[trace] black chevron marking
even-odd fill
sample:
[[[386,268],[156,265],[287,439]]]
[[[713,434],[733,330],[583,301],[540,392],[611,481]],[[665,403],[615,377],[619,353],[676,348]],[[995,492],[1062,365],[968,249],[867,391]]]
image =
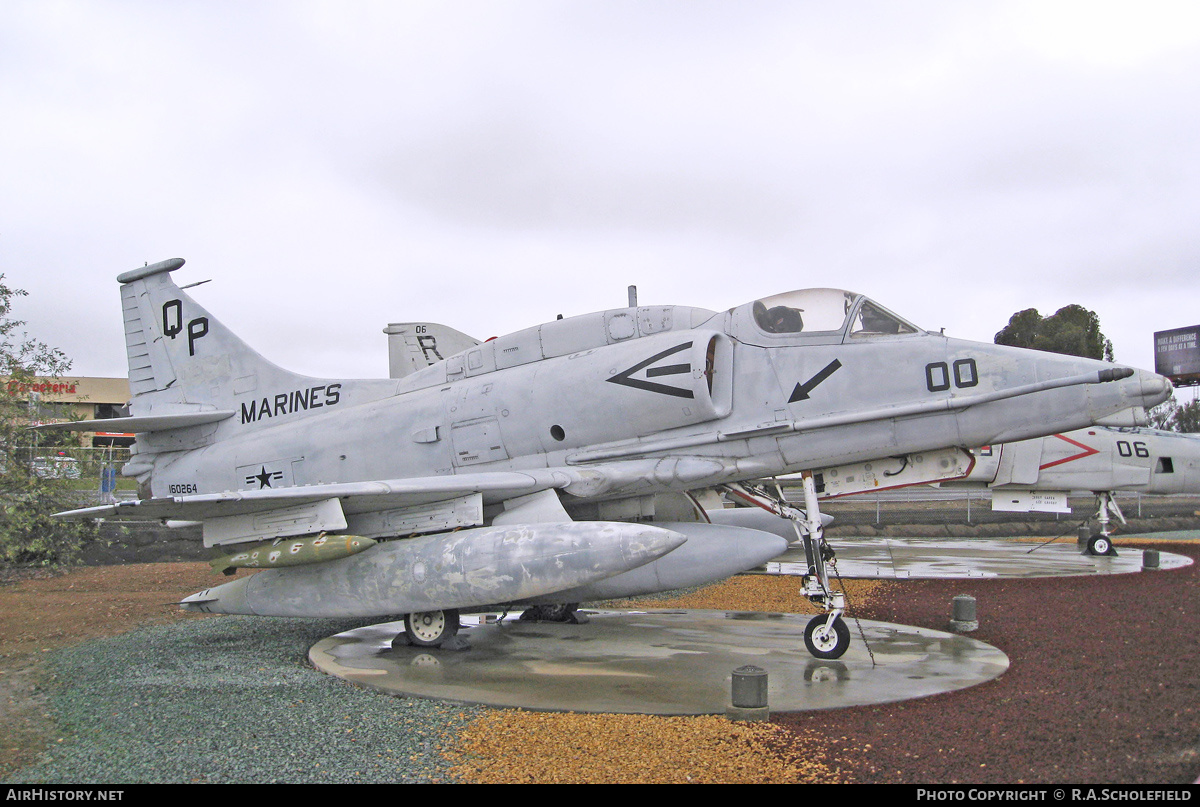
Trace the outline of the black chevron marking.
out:
[[[661,352],[607,379],[610,382],[660,394],[684,398],[695,398],[691,390],[639,379],[633,379],[632,375],[667,357],[691,348],[693,343],[689,341]],[[677,364],[648,369],[645,376],[652,377],[689,373],[692,369],[690,364]]]

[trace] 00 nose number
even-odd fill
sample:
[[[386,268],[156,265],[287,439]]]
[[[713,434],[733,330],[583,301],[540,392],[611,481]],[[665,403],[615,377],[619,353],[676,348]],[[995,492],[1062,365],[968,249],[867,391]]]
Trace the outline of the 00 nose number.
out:
[[[979,381],[976,363],[973,357],[954,361],[952,367],[943,362],[928,363],[925,368],[926,381],[928,390],[932,392],[943,391],[950,389],[952,376],[954,386],[960,388],[967,388],[976,386]]]

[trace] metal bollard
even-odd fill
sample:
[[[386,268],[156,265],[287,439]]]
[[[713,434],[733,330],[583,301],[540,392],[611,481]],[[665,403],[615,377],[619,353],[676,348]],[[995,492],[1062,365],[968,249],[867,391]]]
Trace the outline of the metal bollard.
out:
[[[1143,551],[1143,568],[1148,569],[1155,569],[1159,568],[1160,558],[1160,554],[1158,550],[1152,549],[1147,549]]]
[[[952,610],[951,629],[960,632],[968,632],[978,629],[979,624],[977,620],[976,601],[974,597],[969,595],[956,595],[952,601]]]
[[[734,670],[732,680],[732,702],[734,706],[746,708],[759,708],[767,706],[767,674],[765,670],[752,665],[747,665]]]
[[[736,720],[769,720],[768,699],[768,677],[766,671],[753,665],[745,665],[734,670],[732,676],[731,706],[727,711],[727,717]]]

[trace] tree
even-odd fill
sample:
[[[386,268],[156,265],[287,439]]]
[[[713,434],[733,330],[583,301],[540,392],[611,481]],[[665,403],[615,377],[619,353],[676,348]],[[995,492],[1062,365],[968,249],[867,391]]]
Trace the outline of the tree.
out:
[[[1173,397],[1148,411],[1149,423],[1151,427],[1163,430],[1192,433],[1200,432],[1200,399],[1194,399],[1188,403],[1181,406]]]
[[[96,536],[94,523],[60,521],[51,518],[52,513],[78,506],[67,479],[47,478],[36,473],[32,462],[35,447],[44,447],[48,442],[29,429],[32,402],[18,391],[23,385],[27,389],[35,377],[60,377],[70,369],[70,362],[61,351],[29,337],[21,330],[25,323],[12,317],[12,302],[28,293],[7,285],[4,274],[0,274],[0,373],[10,381],[0,392],[0,564],[46,564],[70,560],[83,542]]]
[[[1004,328],[995,335],[994,343],[1083,357],[1113,361],[1113,350],[1111,341],[1104,336],[1100,329],[1098,315],[1076,303],[1062,307],[1053,315],[1043,318],[1036,309],[1030,308],[1015,313]]]
[[[1200,432],[1200,399],[1195,399],[1190,402],[1180,407],[1173,424],[1175,430],[1181,432],[1195,433]]]

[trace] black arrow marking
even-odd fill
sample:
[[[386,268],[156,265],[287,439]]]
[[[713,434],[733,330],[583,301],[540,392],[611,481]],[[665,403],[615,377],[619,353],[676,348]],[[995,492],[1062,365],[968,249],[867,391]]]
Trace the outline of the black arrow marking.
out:
[[[692,347],[693,342],[687,342],[661,352],[607,379],[610,382],[648,391],[677,397],[694,398],[693,392],[689,389],[685,389],[639,379],[630,378],[633,374],[662,359]],[[652,368],[646,372],[647,377],[691,373],[691,363],[670,365],[658,368]]]
[[[838,359],[834,359],[825,367],[803,384],[797,383],[787,403],[791,403],[809,398],[809,393],[828,378],[842,366]]]

